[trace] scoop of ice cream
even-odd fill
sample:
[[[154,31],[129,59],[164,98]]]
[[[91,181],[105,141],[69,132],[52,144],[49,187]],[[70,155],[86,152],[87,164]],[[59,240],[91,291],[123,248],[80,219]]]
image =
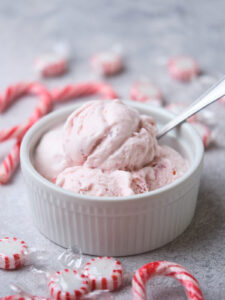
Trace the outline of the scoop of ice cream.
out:
[[[128,196],[145,192],[149,191],[148,190],[146,179],[150,179],[151,175],[154,180],[154,173],[152,169],[146,174],[140,174],[137,172],[132,172],[119,170],[109,171],[103,171],[99,169],[92,169],[82,166],[77,166],[75,167],[67,168],[57,176],[56,180],[56,184],[61,187],[68,190],[83,194],[98,196],[118,197],[119,196]]]
[[[178,152],[171,148],[164,145],[159,148],[159,152],[157,157],[150,164],[145,167],[140,169],[136,173],[139,179],[138,180],[142,182],[146,182],[147,190],[150,191],[154,190],[169,184],[173,182],[179,178],[187,171],[188,167],[188,161],[181,156]]]
[[[133,190],[131,189],[131,185],[132,177],[130,172],[116,170],[111,172],[104,172],[99,169],[92,169],[82,166],[74,166],[76,167],[67,168],[61,173],[59,175],[56,180],[56,184],[65,189],[76,192],[82,194],[92,195],[99,196],[126,196],[134,194]]]
[[[51,180],[54,178],[68,166],[67,162],[64,155],[64,151],[62,146],[63,124],[51,130],[44,134],[37,147],[35,152],[34,159],[34,165],[37,171],[42,175],[49,180]]]
[[[159,154],[158,156],[151,165],[154,169],[155,179],[150,182],[149,186],[149,190],[154,190],[161,187],[169,184],[173,182],[182,176],[187,171],[188,167],[188,161],[181,156],[178,152],[170,147],[163,145],[164,146],[160,147]]]
[[[152,118],[148,116],[142,116],[134,109],[127,106],[119,100],[105,101],[92,101],[87,103],[70,115],[65,124],[63,138],[63,147],[68,163],[73,166],[84,166],[88,168],[97,168],[103,170],[133,170],[141,168],[152,161],[158,152],[158,146],[156,138],[156,127]]]
[[[180,177],[187,171],[188,165],[187,161],[177,152],[171,148],[166,146],[161,146],[159,156],[154,159],[149,165],[136,171],[124,171],[120,170],[108,171],[103,171],[99,169],[93,169],[82,166],[67,168],[57,176],[56,180],[56,184],[63,188],[77,193],[89,195],[114,197],[131,195],[144,193],[164,186],[173,182]]]

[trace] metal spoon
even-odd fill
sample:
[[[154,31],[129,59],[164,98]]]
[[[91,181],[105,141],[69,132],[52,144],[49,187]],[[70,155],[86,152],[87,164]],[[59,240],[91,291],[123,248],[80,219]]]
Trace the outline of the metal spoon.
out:
[[[207,106],[221,98],[221,97],[225,95],[225,77],[224,77],[207,90],[204,94],[199,97],[183,112],[167,123],[158,133],[156,137],[159,139],[172,129],[180,124],[193,115]]]

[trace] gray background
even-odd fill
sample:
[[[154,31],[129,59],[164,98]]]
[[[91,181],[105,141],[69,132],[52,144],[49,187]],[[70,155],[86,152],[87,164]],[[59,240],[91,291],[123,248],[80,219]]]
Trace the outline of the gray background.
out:
[[[73,59],[70,72],[62,78],[45,80],[47,87],[61,86],[65,83],[98,79],[90,72],[88,61],[90,55],[97,51],[108,49],[118,44],[122,47],[125,59],[126,68],[123,73],[108,80],[124,99],[129,97],[129,88],[133,81],[148,76],[159,85],[164,93],[166,101],[183,101],[190,102],[222,74],[225,66],[224,56],[225,50],[225,15],[225,1],[181,1],[177,0],[165,1],[100,1],[96,0],[88,1],[2,1],[0,3],[0,88],[2,92],[8,84],[22,80],[32,80],[37,78],[32,69],[34,57],[51,48],[52,44],[62,40],[70,43]],[[224,118],[225,106],[216,103],[209,109],[215,112],[217,123],[213,130],[215,134],[215,144],[206,152],[203,172],[196,214],[189,228],[179,237],[167,246],[149,253],[121,259],[128,270],[133,271],[145,263],[153,260],[166,259],[182,264],[192,272],[199,281],[206,299],[225,299],[225,195],[224,186],[225,172],[224,141]],[[21,172],[19,170],[9,184],[0,187],[0,236],[13,235],[26,240],[30,246],[47,250],[48,259],[45,268],[51,271],[58,267],[56,257],[63,250],[43,237],[33,226],[30,216],[27,195]],[[165,63],[168,58],[177,54],[191,54],[198,60],[203,70],[203,75],[191,84],[176,83],[170,79],[165,69]],[[46,292],[43,276],[38,275],[29,268],[18,271],[8,272],[0,271],[0,297],[10,294],[9,283],[17,283],[31,292],[44,296]],[[160,278],[149,282],[149,299],[176,300],[186,299],[182,287],[171,279]],[[0,116],[0,127],[3,128],[26,119],[36,102],[34,98],[25,98],[14,105],[4,114]],[[130,285],[113,295],[116,299],[131,299]],[[13,142],[7,142],[0,146],[0,158],[1,160]]]

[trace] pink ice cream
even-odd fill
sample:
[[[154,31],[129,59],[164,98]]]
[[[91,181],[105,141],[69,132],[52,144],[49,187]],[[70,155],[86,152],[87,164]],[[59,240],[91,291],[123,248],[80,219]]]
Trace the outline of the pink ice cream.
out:
[[[159,146],[156,137],[156,126],[153,119],[149,116],[141,115],[134,109],[127,106],[117,99],[112,101],[94,101],[88,102],[72,113],[66,121],[65,125],[52,130],[45,134],[37,147],[35,155],[35,167],[42,175],[48,179],[56,182],[56,184],[68,190],[78,193],[99,196],[127,196],[135,194],[142,193],[161,187],[172,182],[184,174],[188,167],[187,161],[178,153],[170,147],[164,146]]]
[[[158,144],[155,137],[156,131],[155,123],[151,117],[146,116],[142,116],[135,110],[125,105],[119,100],[109,102],[103,101],[93,101],[87,103],[70,115],[66,122],[64,127],[63,144],[64,149],[67,160],[72,165],[82,165],[89,168],[97,168],[103,170],[133,170],[138,169],[151,162],[156,155],[158,150]]]
[[[62,143],[63,133],[63,126],[58,126],[44,134],[35,152],[34,165],[38,172],[42,174],[46,179],[51,180],[54,178],[67,167],[69,166],[67,162],[65,157]]]

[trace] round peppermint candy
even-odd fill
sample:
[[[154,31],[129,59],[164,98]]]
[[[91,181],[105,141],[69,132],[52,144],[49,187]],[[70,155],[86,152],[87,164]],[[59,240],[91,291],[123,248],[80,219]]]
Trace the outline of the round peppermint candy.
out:
[[[0,268],[7,270],[10,269],[15,269],[19,268],[24,265],[25,261],[25,254],[27,247],[24,241],[22,241],[16,238],[5,237],[5,238],[0,239]]]
[[[46,77],[52,77],[61,75],[67,71],[68,65],[68,59],[61,54],[52,52],[54,53],[44,54],[42,55],[36,59],[35,64],[35,69],[41,76]]]
[[[153,83],[151,81],[143,80],[144,81],[135,82],[131,87],[130,91],[130,95],[131,99],[135,101],[144,102],[155,105],[162,105],[162,94],[159,88]]]
[[[199,66],[197,62],[194,58],[187,56],[176,56],[178,57],[171,58],[168,63],[168,70],[172,77],[178,80],[184,81],[188,81],[197,76],[200,72]]]
[[[91,59],[90,63],[93,70],[97,73],[101,75],[107,75],[105,76],[113,75],[121,71],[123,67],[122,56],[118,53],[111,51],[113,52],[103,52],[95,54]]]
[[[64,270],[56,272],[53,276],[51,276],[48,286],[50,293],[52,298],[59,300],[75,300],[79,299],[90,291],[88,278],[83,274],[79,274],[76,270],[66,269],[64,269]]]
[[[118,289],[121,286],[123,273],[122,266],[120,262],[110,257],[97,257],[99,258],[94,258],[85,265],[84,270],[84,274],[89,278],[90,282],[91,290],[108,290],[110,291]]]

